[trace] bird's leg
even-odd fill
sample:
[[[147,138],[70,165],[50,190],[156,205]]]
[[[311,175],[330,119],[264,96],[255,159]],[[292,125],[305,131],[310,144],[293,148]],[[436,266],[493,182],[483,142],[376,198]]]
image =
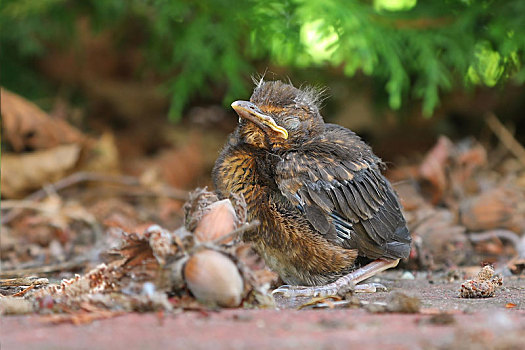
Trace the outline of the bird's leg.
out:
[[[304,286],[294,286],[284,285],[276,289],[272,293],[273,295],[280,294],[285,297],[321,297],[337,295],[341,291],[350,288],[354,285],[373,276],[378,273],[387,269],[397,266],[399,259],[395,260],[387,259],[378,259],[338,279],[334,282],[323,286],[314,286],[310,287]],[[369,284],[355,286],[355,290],[363,292],[364,291],[375,292],[378,287],[385,287],[377,283],[371,283]]]

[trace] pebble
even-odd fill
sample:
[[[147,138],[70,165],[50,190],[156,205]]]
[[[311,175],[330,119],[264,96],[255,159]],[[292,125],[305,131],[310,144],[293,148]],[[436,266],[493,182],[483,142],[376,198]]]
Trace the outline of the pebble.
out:
[[[406,271],[401,275],[401,279],[406,280],[414,280],[415,278],[415,277],[410,271]]]

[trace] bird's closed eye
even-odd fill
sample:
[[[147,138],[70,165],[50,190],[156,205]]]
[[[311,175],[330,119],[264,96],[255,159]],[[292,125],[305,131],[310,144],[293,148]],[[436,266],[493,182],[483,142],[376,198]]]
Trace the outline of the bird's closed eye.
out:
[[[285,118],[283,122],[283,126],[287,129],[291,130],[295,129],[300,125],[300,121],[298,117],[294,116],[290,116],[290,117]]]

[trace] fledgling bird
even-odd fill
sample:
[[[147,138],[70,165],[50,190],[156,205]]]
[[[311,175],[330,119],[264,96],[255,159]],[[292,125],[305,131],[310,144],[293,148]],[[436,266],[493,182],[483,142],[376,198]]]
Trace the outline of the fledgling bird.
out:
[[[217,192],[226,198],[230,193],[243,194],[247,204],[249,220],[260,220],[260,227],[244,234],[243,239],[251,243],[270,268],[277,272],[286,284],[273,292],[290,296],[324,296],[337,294],[341,289],[360,282],[376,273],[397,265],[400,258],[408,258],[411,238],[401,211],[398,197],[388,181],[381,173],[382,162],[355,133],[341,126],[325,123],[319,111],[319,93],[313,88],[299,89],[279,81],[264,81],[260,79],[249,101],[234,101],[232,106],[239,116],[239,123],[215,164],[212,175]],[[358,255],[376,260],[358,269],[353,268]]]

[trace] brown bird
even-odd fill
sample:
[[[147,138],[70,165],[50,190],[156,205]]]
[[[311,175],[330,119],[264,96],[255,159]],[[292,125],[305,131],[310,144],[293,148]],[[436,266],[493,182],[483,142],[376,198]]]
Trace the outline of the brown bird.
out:
[[[233,101],[232,106],[239,116],[239,123],[216,162],[212,175],[216,189],[220,195],[226,197],[231,193],[242,194],[247,202],[249,220],[257,219],[261,223],[258,228],[245,234],[243,239],[251,243],[270,268],[278,273],[286,285],[273,291],[288,296],[321,296],[332,295],[381,271],[396,266],[400,258],[408,258],[411,238],[401,211],[398,197],[388,181],[381,173],[383,163],[355,133],[341,126],[325,123],[319,111],[320,94],[313,88],[299,89],[279,81],[261,81],[257,85],[249,101]],[[358,255],[375,260],[355,271],[354,264]],[[374,289],[372,285],[358,286],[357,289]]]

